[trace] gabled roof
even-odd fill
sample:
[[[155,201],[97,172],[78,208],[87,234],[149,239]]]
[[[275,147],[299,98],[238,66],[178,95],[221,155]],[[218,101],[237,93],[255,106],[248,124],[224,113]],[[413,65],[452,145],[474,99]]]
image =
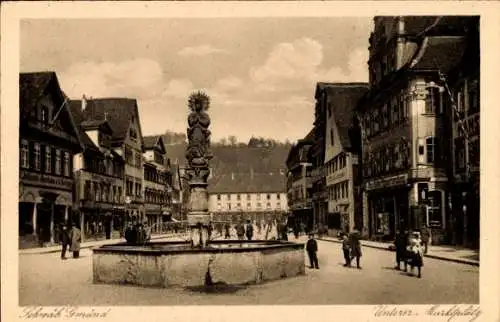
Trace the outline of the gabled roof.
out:
[[[467,45],[464,36],[428,36],[423,34],[418,41],[418,47],[413,56],[405,65],[398,70],[387,75],[377,84],[371,87],[370,91],[365,94],[358,104],[358,109],[363,109],[366,103],[372,101],[376,100],[379,95],[386,90],[409,78],[413,74],[423,74],[436,75],[439,70],[445,74],[449,73],[455,66],[459,65],[465,53]]]
[[[139,126],[139,131],[138,136],[142,137],[142,132],[139,120],[138,108],[136,99],[124,98],[100,98],[96,99],[87,99],[87,103],[84,111],[82,112],[85,120],[102,120],[106,119],[112,128],[113,132],[112,138],[114,143],[121,144],[127,136],[132,117],[136,118]],[[81,100],[76,100],[75,103],[81,106]]]
[[[77,101],[70,101],[68,104],[70,113],[75,121],[78,133],[79,138],[82,143],[84,149],[89,149],[93,151],[99,151],[99,149],[88,136],[85,132],[81,125],[84,121],[84,117],[81,111],[81,102],[79,105]]]
[[[439,68],[443,73],[449,72],[453,67],[459,63],[463,56],[467,45],[465,37],[461,36],[433,36],[431,37],[425,37],[416,55],[408,67],[415,70],[435,70]]]
[[[208,192],[211,193],[278,193],[286,191],[286,176],[279,173],[280,172],[270,173],[253,173],[225,173],[219,176],[212,177],[208,182]]]
[[[21,112],[25,112],[35,107],[39,100],[45,93],[50,83],[57,80],[55,72],[51,71],[45,72],[20,73],[19,77],[20,95],[20,106]]]
[[[154,149],[157,145],[161,145],[160,146],[164,154],[166,151],[165,145],[163,139],[161,135],[151,135],[149,136],[144,136],[143,139],[143,144],[145,149]]]
[[[59,106],[56,106],[57,111],[55,117],[60,117],[62,112],[66,111],[73,130],[81,147],[83,147],[83,143],[80,139],[78,133],[78,127],[68,106],[69,100],[62,90],[59,83],[56,73],[52,71],[46,71],[40,72],[19,73],[19,96],[20,120],[24,119],[36,106],[39,100],[51,89],[54,96],[54,102]],[[53,123],[56,120],[52,120]]]
[[[352,130],[354,125],[355,111],[358,102],[363,95],[368,92],[369,86],[367,83],[351,84],[353,83],[347,83],[345,84],[336,84],[328,88],[328,95],[329,99],[332,103],[332,111],[333,117],[339,138],[344,149],[350,149],[353,147],[352,136]]]

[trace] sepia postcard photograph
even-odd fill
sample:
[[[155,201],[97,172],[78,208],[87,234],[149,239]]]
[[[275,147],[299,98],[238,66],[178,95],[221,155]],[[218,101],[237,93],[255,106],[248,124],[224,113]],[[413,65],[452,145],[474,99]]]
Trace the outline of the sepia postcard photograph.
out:
[[[497,192],[498,110],[492,97],[498,90],[498,5],[474,2],[431,8],[428,2],[414,4],[363,2],[197,3],[74,2],[8,3],[2,6],[2,241],[2,318],[7,321],[30,320],[238,320],[285,320],[332,319],[342,321],[499,321],[498,294],[498,217]]]

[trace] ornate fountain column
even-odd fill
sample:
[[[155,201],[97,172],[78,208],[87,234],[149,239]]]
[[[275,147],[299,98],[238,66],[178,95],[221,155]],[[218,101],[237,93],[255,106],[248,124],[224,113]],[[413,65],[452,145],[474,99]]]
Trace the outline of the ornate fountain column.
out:
[[[208,240],[208,225],[210,221],[210,217],[208,209],[208,202],[207,181],[209,174],[209,161],[212,157],[209,150],[210,146],[210,132],[208,128],[210,124],[210,120],[209,115],[205,112],[208,110],[210,101],[209,96],[202,92],[197,92],[190,95],[188,102],[191,112],[188,117],[188,127],[187,131],[188,145],[186,152],[186,158],[188,162],[188,166],[185,172],[189,187],[189,196],[187,222],[190,227],[191,233],[190,237],[193,247],[206,247]]]

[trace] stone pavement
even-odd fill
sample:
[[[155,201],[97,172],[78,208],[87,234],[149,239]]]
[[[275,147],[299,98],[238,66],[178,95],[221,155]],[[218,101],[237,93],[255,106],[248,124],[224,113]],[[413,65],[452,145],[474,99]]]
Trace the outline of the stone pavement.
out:
[[[83,249],[78,259],[60,260],[58,253],[35,254],[19,257],[19,306],[42,306],[153,306],[218,305],[222,306],[239,305],[363,305],[479,303],[479,267],[429,258],[425,262],[421,278],[394,269],[394,253],[384,250],[368,247],[364,248],[361,263],[362,269],[344,267],[343,257],[340,244],[324,241],[318,241],[320,270],[306,268],[306,275],[278,280],[256,285],[229,285],[216,292],[207,292],[200,288],[148,288],[129,285],[93,284],[92,263],[92,249]],[[301,243],[307,240],[307,236],[302,236],[297,240],[290,235],[288,240]],[[308,265],[307,254],[303,254]]]
[[[479,266],[479,251],[477,250],[470,249],[452,246],[433,245],[429,245],[428,252],[425,257],[437,259],[472,265]],[[390,251],[394,251],[393,248],[392,243],[377,242],[373,241],[363,240],[361,242],[362,246],[367,247],[387,250]],[[341,241],[336,238],[330,237],[320,237],[319,240],[341,243]]]

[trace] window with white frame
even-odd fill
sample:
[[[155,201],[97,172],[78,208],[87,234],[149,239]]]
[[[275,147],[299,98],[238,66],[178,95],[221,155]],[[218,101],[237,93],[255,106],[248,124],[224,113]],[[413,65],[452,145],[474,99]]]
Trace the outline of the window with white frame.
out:
[[[40,144],[35,142],[34,145],[34,161],[33,159],[34,169],[38,171],[39,171],[41,167],[41,157],[40,148]]]
[[[29,168],[29,145],[28,141],[23,139],[21,142],[21,143],[20,164],[22,168]]]
[[[69,152],[65,151],[64,154],[63,164],[64,172],[64,176],[70,176],[70,157]]]
[[[425,101],[425,113],[428,114],[440,114],[442,111],[442,89],[437,86],[433,86],[428,88],[428,94]]]
[[[442,191],[428,191],[428,225],[431,227],[440,228],[442,225]]]
[[[426,159],[427,163],[433,163],[437,161],[438,160],[437,147],[437,139],[434,137],[427,137],[426,140]]]
[[[52,150],[50,146],[45,146],[45,158],[44,171],[47,173],[51,173],[52,167]]]

